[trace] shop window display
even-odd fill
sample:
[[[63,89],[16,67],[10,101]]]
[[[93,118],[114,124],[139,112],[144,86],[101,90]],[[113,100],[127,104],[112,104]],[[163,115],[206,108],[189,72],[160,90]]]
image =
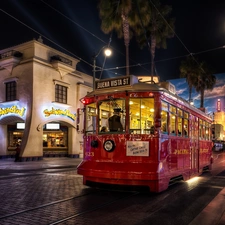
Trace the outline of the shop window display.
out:
[[[59,130],[47,130],[49,131],[44,130],[43,133],[43,147],[50,148],[62,148],[67,147],[67,143],[68,133],[67,127],[61,127],[61,129]]]

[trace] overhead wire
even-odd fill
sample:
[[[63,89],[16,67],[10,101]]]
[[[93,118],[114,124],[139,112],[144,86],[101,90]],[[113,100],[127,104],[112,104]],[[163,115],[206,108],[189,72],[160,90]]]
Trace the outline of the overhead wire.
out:
[[[172,28],[164,17],[152,1],[153,0],[149,0],[149,1],[157,11],[167,25],[172,31],[177,38],[189,54],[189,56],[191,56],[195,62],[199,65],[201,70],[204,72],[205,72],[203,68],[202,68],[200,63],[198,62],[194,56],[195,55],[197,54],[195,54],[190,52],[189,50],[177,34],[173,28]]]
[[[97,39],[104,43],[104,44],[108,44],[103,40],[101,39],[97,36],[88,30],[83,27],[79,24],[64,14],[60,12],[60,11],[53,7],[49,4],[44,1],[45,0],[39,0],[55,11],[64,17],[69,20],[76,25],[88,33],[93,36]]]
[[[93,65],[88,62],[80,57],[79,57],[67,49],[53,41],[49,38],[42,34],[26,24],[10,14],[4,10],[0,8],[0,11],[4,13],[15,20],[28,28],[46,39],[47,40],[54,44],[78,59],[83,62],[87,64],[89,66],[93,67]],[[192,56],[193,57],[195,55],[220,49],[225,48],[225,46],[223,46],[198,52],[194,53],[191,53],[176,33],[170,26],[162,15],[152,2],[153,1],[149,0],[153,5],[168,25],[173,31],[175,35],[182,44],[189,54],[181,56],[165,59],[155,61],[155,63],[165,61],[172,60],[188,56]],[[77,23],[72,20],[68,17],[53,7],[42,0],[39,1],[41,1],[56,11],[63,16],[68,19],[75,24],[90,34],[94,37],[106,44],[108,44],[102,40],[92,33]],[[109,68],[104,69],[104,65],[103,67],[97,67],[101,70],[98,71],[103,71],[107,70],[107,71],[120,69],[122,68],[123,69],[127,67],[125,66],[124,66]],[[131,67],[137,67],[137,66],[141,67],[145,65],[150,64],[150,62],[146,62],[148,63],[137,63],[133,65],[128,66]],[[111,36],[108,43],[109,46],[111,42]],[[145,69],[144,67],[141,69]],[[147,69],[145,70],[149,72]]]
[[[55,11],[64,17],[69,20],[82,29],[94,37],[95,37],[103,43],[114,50],[115,51],[125,56],[124,53],[123,53],[117,49],[113,48],[114,47],[110,45],[112,40],[112,32],[109,39],[109,42],[107,43],[103,40],[99,38],[88,30],[86,29],[76,22],[61,12],[54,7],[47,3],[43,0],[39,0],[41,1]],[[106,61],[106,57],[104,57],[103,65],[102,68],[104,68]],[[119,6],[120,1],[121,0],[118,0],[117,7],[117,11]],[[145,68],[141,68],[147,71],[148,72],[150,71]],[[100,79],[102,75],[102,72],[105,70],[102,70],[100,75]],[[134,60],[130,58],[131,61],[135,62]],[[141,66],[140,62],[139,65]]]
[[[92,66],[91,64],[79,57],[67,49],[58,44],[47,37],[34,29],[18,19],[0,8],[0,12],[1,11],[7,15],[14,19],[18,22],[25,26],[31,30],[38,34],[42,37],[43,37],[47,40],[59,47],[72,55],[78,59],[82,61],[87,64],[87,65]]]

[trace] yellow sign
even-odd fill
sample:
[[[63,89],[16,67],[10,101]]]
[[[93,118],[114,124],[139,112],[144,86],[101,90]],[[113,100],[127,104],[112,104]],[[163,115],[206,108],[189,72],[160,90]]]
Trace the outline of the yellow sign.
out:
[[[6,115],[9,114],[17,114],[22,117],[23,116],[25,112],[25,108],[24,107],[20,109],[16,106],[11,106],[13,107],[4,108],[0,108],[0,116]]]
[[[209,153],[209,149],[200,149],[200,153]]]
[[[189,154],[189,150],[187,149],[175,149],[174,154]]]
[[[46,109],[42,112],[45,114],[45,117],[48,117],[52,115],[59,115],[66,116],[72,119],[73,120],[77,119],[76,118],[76,114],[72,114],[67,108],[66,110],[56,109],[52,107],[52,109],[50,110]]]

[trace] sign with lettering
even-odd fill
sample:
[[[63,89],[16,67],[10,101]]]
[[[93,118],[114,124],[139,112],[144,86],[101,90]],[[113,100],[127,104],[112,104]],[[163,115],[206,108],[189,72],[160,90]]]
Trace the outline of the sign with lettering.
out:
[[[221,110],[221,102],[219,98],[217,101],[217,112],[220,112]]]
[[[50,110],[46,109],[43,111],[43,112],[46,118],[47,117],[48,117],[52,115],[59,115],[66,116],[73,120],[77,119],[76,118],[76,114],[72,114],[68,109],[64,110],[60,109],[55,109],[53,106]]]
[[[0,108],[0,117],[8,114],[16,114],[22,117],[23,117],[25,112],[25,108],[24,107],[20,108],[18,108],[15,104],[14,106],[6,108]]]
[[[145,141],[127,141],[126,156],[149,156],[149,142]]]
[[[123,77],[119,78],[120,77],[112,79],[104,80],[96,81],[95,86],[96,84],[96,89],[102,89],[114,87],[125,86],[130,85],[130,77]]]

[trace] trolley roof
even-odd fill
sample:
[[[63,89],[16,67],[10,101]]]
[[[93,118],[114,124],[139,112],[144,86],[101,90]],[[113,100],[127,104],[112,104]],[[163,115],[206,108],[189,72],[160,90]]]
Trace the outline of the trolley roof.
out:
[[[171,98],[179,103],[181,103],[188,108],[189,108],[199,114],[200,114],[204,113],[206,117],[207,116],[210,121],[211,119],[206,113],[192,105],[187,101],[176,94],[175,86],[169,82],[162,82],[156,83],[152,82],[143,82],[139,81],[137,76],[132,75],[128,75],[130,76],[124,76],[108,79],[99,80],[95,82],[95,90],[87,94],[86,97],[92,97],[98,95],[102,95],[115,94],[119,92],[146,92],[144,91],[153,92],[160,92],[164,94],[168,97]]]

